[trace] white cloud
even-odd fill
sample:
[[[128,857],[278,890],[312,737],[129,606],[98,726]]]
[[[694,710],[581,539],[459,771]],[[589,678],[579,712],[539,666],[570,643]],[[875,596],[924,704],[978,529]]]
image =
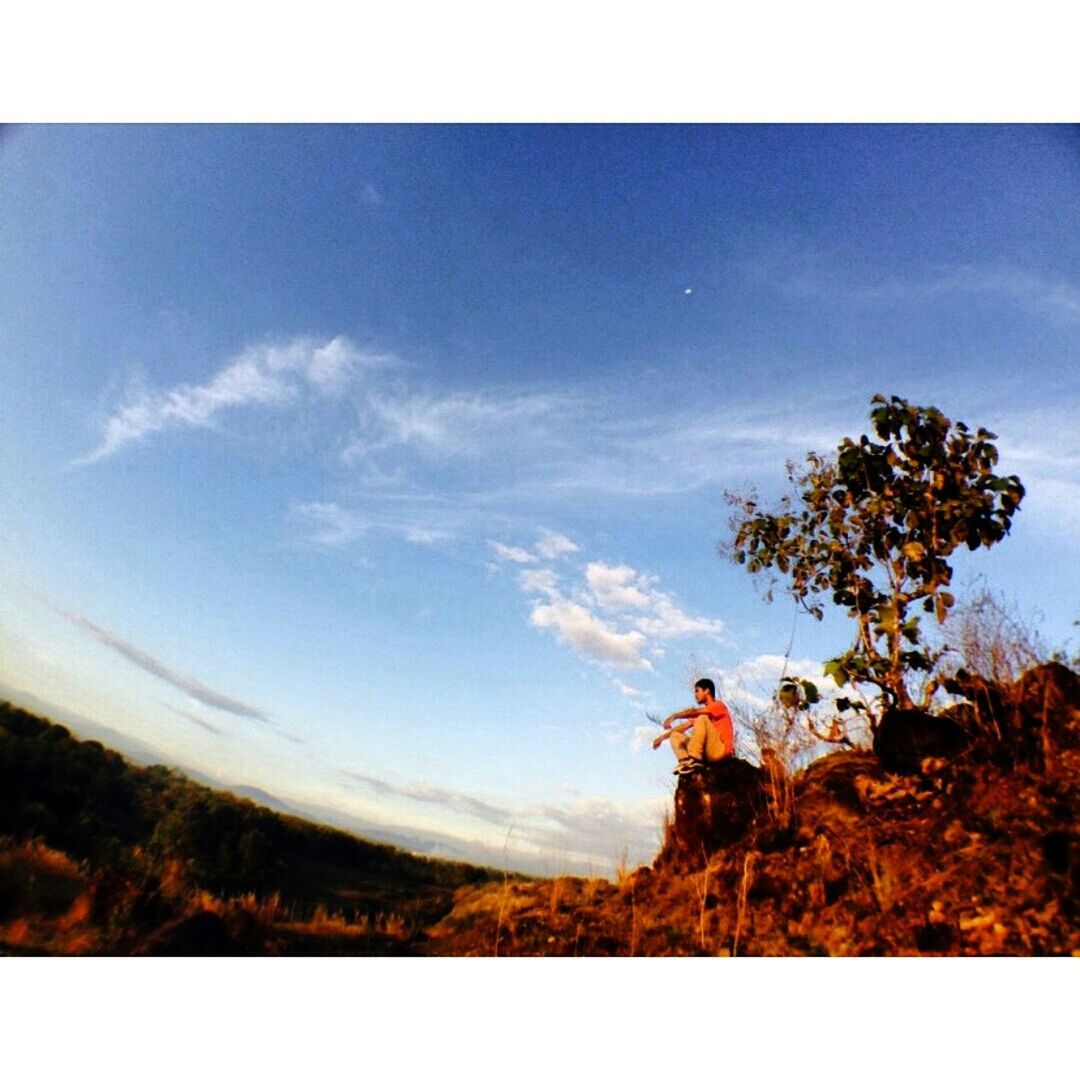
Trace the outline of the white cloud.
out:
[[[625,697],[633,699],[637,699],[644,696],[642,691],[615,678],[614,682],[620,694]]]
[[[639,631],[618,632],[580,604],[560,598],[534,607],[530,617],[531,624],[539,629],[552,631],[559,640],[569,645],[582,656],[621,668],[651,670],[651,664],[641,654],[647,639]]]
[[[290,354],[285,370],[299,371],[310,384],[326,394],[337,394],[355,373],[359,367],[381,365],[394,362],[387,356],[360,353],[345,337],[337,336],[321,346],[312,348],[310,343],[298,342],[289,347]]]
[[[585,572],[586,579],[598,606],[606,610],[622,610],[628,608],[643,608],[649,605],[649,596],[634,583],[640,578],[633,568],[624,565],[612,566],[602,562],[592,562],[587,565]],[[642,585],[647,583],[642,578]]]
[[[536,549],[543,558],[554,559],[564,555],[575,553],[580,550],[579,545],[568,537],[548,530],[542,530],[543,534],[540,540],[535,545]]]
[[[553,600],[559,599],[560,595],[558,591],[558,577],[550,568],[540,568],[520,571],[518,580],[523,592],[530,593],[540,593]]]
[[[650,597],[651,607],[650,614],[633,619],[635,626],[651,638],[673,638],[695,636],[724,637],[726,632],[724,624],[721,620],[691,615],[682,610],[669,595],[659,592],[653,592]]]
[[[521,564],[528,564],[537,562],[539,557],[521,548],[507,545],[489,539],[488,544],[501,559]]]
[[[625,669],[654,670],[644,652],[661,659],[665,653],[654,640],[691,636],[724,637],[724,623],[686,613],[670,595],[655,588],[656,579],[625,565],[593,561],[583,568],[584,585],[564,590],[558,577],[550,567],[530,568],[518,573],[518,583],[523,593],[542,596],[544,601],[534,601],[529,623],[539,629],[549,631],[586,659]],[[615,680],[623,696],[634,697],[639,692]]]
[[[586,580],[596,606],[604,611],[633,611],[632,625],[650,638],[672,638],[690,636],[724,637],[725,631],[723,621],[690,615],[682,610],[671,596],[653,587],[656,579],[643,574],[626,565],[613,566],[602,562],[588,563],[585,572]]]
[[[152,434],[170,429],[208,426],[222,411],[253,406],[281,406],[295,401],[305,387],[322,396],[336,395],[358,369],[388,363],[389,357],[362,353],[341,336],[321,342],[299,337],[285,344],[266,344],[249,348],[228,362],[205,383],[182,384],[163,392],[136,391],[105,423],[101,442],[93,451],[75,463],[82,465],[92,464]]]

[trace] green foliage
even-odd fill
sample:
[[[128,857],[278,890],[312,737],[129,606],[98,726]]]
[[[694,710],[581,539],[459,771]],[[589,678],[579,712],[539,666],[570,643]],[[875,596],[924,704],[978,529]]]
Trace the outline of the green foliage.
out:
[[[816,684],[806,679],[800,680],[788,677],[781,680],[777,697],[782,707],[802,711],[808,710],[819,702],[820,694]]]
[[[958,547],[989,547],[1005,537],[1025,492],[1018,476],[999,476],[993,471],[998,459],[994,433],[950,420],[935,408],[912,405],[900,397],[874,396],[870,416],[877,442],[864,434],[857,441],[845,437],[832,457],[809,453],[805,469],[789,465],[789,477],[795,489],[773,512],[760,511],[755,498],[728,493],[735,510],[731,557],[750,572],[777,571],[796,601],[819,620],[825,612],[817,597],[828,592],[858,625],[852,648],[827,663],[824,670],[838,685],[869,684],[879,689],[887,705],[909,707],[908,673],[932,670],[937,656],[925,641],[920,623],[921,612],[933,614],[939,624],[945,621],[955,601],[948,588],[953,574],[948,559]]]

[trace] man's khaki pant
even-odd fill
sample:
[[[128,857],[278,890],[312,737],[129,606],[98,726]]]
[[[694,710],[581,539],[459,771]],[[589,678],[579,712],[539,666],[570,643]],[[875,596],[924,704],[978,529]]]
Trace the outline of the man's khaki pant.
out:
[[[689,757],[700,760],[713,761],[721,759],[729,752],[713,723],[706,717],[697,717],[690,735],[680,732],[674,732],[669,739],[677,759],[681,761]]]

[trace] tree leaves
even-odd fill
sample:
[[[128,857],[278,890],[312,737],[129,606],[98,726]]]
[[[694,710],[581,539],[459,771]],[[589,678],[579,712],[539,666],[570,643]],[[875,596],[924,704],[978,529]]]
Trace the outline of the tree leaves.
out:
[[[990,547],[1005,536],[1026,492],[1018,476],[997,476],[991,471],[999,458],[992,431],[949,420],[938,408],[912,405],[902,397],[874,395],[869,417],[876,441],[866,434],[842,440],[833,456],[808,453],[805,468],[788,463],[794,495],[785,496],[776,512],[760,511],[756,500],[728,496],[737,507],[732,558],[753,573],[772,568],[790,581],[789,592],[802,607],[820,620],[824,609],[810,598],[825,591],[857,622],[860,631],[850,652],[826,664],[825,673],[841,686],[850,681],[875,684],[891,703],[908,704],[905,673],[932,667],[929,649],[922,645],[918,614],[908,610],[915,605],[944,623],[955,600],[946,589],[953,575],[948,559],[959,546]]]
[[[786,709],[797,710],[806,710],[820,702],[820,693],[815,683],[807,679],[797,679],[788,677],[781,680],[777,694],[777,698],[781,706]]]

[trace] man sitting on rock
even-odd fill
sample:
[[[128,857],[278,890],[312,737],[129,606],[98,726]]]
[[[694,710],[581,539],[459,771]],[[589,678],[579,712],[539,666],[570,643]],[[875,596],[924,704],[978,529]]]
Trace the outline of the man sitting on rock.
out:
[[[653,748],[657,749],[668,738],[679,763],[674,771],[678,775],[690,774],[707,762],[717,761],[734,754],[734,733],[730,713],[726,705],[715,697],[715,686],[712,680],[703,677],[695,683],[694,693],[698,706],[671,714],[662,722],[666,733],[653,740]],[[685,721],[674,727],[679,720]],[[685,733],[692,730],[690,737]]]

